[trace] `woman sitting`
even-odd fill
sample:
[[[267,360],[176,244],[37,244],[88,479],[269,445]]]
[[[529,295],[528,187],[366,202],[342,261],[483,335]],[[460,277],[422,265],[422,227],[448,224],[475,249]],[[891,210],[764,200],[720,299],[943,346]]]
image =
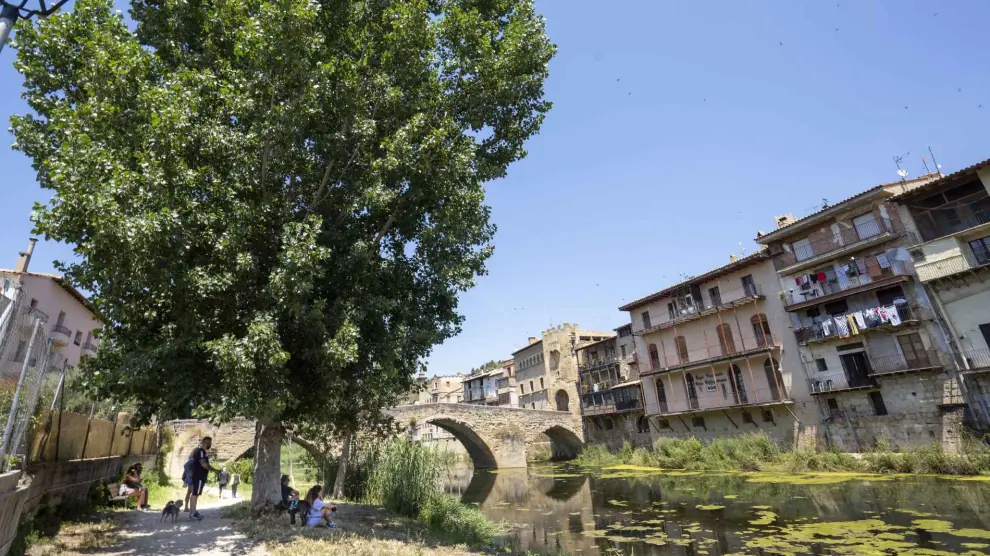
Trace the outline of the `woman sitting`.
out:
[[[119,496],[136,496],[138,508],[146,510],[150,508],[147,502],[147,497],[148,493],[142,482],[141,473],[141,465],[137,464],[128,468],[127,472],[124,476],[120,484],[119,491]]]
[[[336,528],[337,526],[334,520],[336,511],[336,507],[325,503],[323,499],[324,494],[322,485],[316,485],[309,489],[304,500],[300,502],[300,514],[304,516],[303,521],[304,526],[309,527],[319,527],[324,526],[332,528]]]

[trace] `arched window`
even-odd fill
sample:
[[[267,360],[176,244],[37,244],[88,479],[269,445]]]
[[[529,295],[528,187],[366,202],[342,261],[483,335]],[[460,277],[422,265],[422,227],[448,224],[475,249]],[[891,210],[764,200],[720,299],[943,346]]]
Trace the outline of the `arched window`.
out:
[[[683,336],[677,336],[675,339],[675,343],[679,359],[681,363],[687,363],[689,360],[689,355],[685,337]]]
[[[692,409],[697,409],[699,406],[698,394],[697,393],[694,376],[690,374],[685,374],[685,384],[690,405]]]
[[[732,331],[730,327],[726,322],[717,327],[717,334],[719,341],[722,355],[728,355],[736,352]]]
[[[556,407],[557,411],[569,411],[569,397],[567,393],[563,390],[559,390],[555,395],[555,399]]]
[[[748,403],[748,399],[745,388],[742,373],[739,367],[733,364],[730,369],[729,381],[733,394],[734,403],[739,404],[743,404]]]
[[[765,360],[764,367],[771,395],[772,400],[782,400],[782,395],[786,395],[786,392],[779,363],[772,357]]]
[[[657,377],[656,380],[656,386],[658,402],[661,413],[666,413],[668,410],[667,398],[664,385],[661,378]]]
[[[772,344],[772,337],[767,318],[764,314],[760,313],[761,314],[754,315],[751,319],[757,346],[762,347]]]
[[[648,348],[650,357],[651,367],[654,370],[659,370],[661,367],[659,357],[659,355],[656,344],[651,343]]]

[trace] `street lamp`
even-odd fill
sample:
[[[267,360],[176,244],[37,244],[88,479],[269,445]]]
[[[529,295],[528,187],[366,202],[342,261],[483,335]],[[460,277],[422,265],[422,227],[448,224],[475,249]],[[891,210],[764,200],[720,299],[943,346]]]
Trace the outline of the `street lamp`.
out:
[[[44,0],[37,0],[38,4],[38,8],[29,8],[27,5],[29,0],[24,0],[17,4],[9,3],[5,0],[0,0],[0,53],[6,44],[12,29],[18,19],[29,19],[35,16],[46,17],[58,10],[58,9],[69,0],[57,0],[49,7]]]

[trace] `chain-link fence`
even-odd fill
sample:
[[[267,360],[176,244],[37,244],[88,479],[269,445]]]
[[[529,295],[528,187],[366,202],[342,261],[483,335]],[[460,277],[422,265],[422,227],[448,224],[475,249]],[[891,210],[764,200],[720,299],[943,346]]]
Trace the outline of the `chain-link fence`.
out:
[[[3,431],[0,446],[0,471],[5,471],[16,461],[23,461],[28,451],[28,443],[34,429],[41,425],[43,410],[50,407],[39,407],[44,403],[52,403],[65,387],[67,366],[65,358],[58,350],[52,337],[47,315],[24,302],[25,297],[13,286],[0,293],[0,425]]]

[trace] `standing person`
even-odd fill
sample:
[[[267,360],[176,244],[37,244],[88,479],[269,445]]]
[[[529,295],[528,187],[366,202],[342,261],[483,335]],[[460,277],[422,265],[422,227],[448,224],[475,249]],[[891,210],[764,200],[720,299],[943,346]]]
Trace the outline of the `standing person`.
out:
[[[198,497],[202,494],[210,472],[217,472],[218,470],[210,466],[207,450],[211,449],[212,441],[212,437],[204,437],[201,442],[201,446],[193,450],[191,457],[193,461],[191,468],[192,482],[192,491],[190,499],[190,519],[200,521],[203,519],[197,510]]]
[[[232,498],[237,498],[237,490],[240,482],[240,478],[238,473],[233,473],[231,479],[231,490]]]
[[[230,475],[225,466],[223,466],[219,474],[218,479],[219,489],[219,493],[218,497],[223,500],[223,493],[228,484],[230,479]]]

